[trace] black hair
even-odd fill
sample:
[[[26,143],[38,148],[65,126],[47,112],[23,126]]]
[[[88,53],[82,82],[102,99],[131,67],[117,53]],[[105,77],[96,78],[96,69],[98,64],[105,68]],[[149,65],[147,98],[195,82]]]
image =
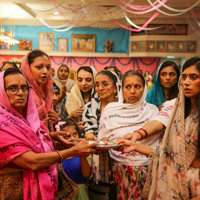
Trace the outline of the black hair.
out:
[[[92,67],[86,66],[81,66],[77,71],[77,76],[80,70],[84,70],[92,74],[93,76],[93,72],[91,68]]]
[[[178,95],[179,90],[178,87],[178,82],[180,75],[180,70],[178,66],[174,61],[168,60],[164,62],[163,62],[160,68],[158,76],[160,80],[160,74],[161,70],[167,67],[172,66],[176,72],[177,74],[177,80],[176,84],[172,87],[169,93],[168,101],[169,100],[176,98]]]
[[[138,76],[142,81],[143,86],[145,87],[145,83],[146,84],[144,76],[139,72],[132,70],[127,71],[123,76],[122,79],[122,87],[123,87],[125,79],[129,76],[131,75]]]
[[[17,66],[17,68],[13,67],[14,68],[9,68],[6,70],[5,70],[4,74],[4,78],[9,75],[12,74],[22,74],[24,76],[20,70],[19,70]]]
[[[59,95],[60,93],[60,89],[56,84],[54,81],[53,85],[53,89],[58,89]]]
[[[116,86],[117,81],[117,77],[110,71],[106,70],[101,70],[103,71],[98,72],[96,76],[97,77],[99,75],[105,75],[108,76],[112,81],[114,86],[115,84]]]
[[[18,69],[18,67],[16,63],[12,62],[5,62],[2,67],[1,69],[4,70],[2,69],[6,66],[5,65],[9,64],[13,66],[13,67]]]
[[[59,66],[59,70],[61,67],[66,67],[68,71],[69,74],[69,71],[70,73],[69,68],[66,64],[62,64]]]
[[[108,66],[103,69],[106,70],[113,69],[118,76],[121,81],[123,75],[119,69],[115,66]]]
[[[37,57],[46,56],[49,60],[49,56],[44,52],[40,50],[36,50],[38,49],[34,50],[28,55],[28,62],[30,67],[30,64],[34,62],[34,61]]]
[[[200,93],[199,95],[196,101],[195,100],[195,105],[198,110],[198,132],[197,137],[198,135],[197,144],[197,155],[196,155],[199,160],[200,156]],[[195,66],[195,67],[199,72],[200,70],[200,57],[194,57],[190,59],[185,62],[182,69],[182,72],[189,67],[194,66]],[[185,97],[185,119],[188,115],[189,116],[190,111],[192,107],[191,102],[189,98]]]
[[[81,137],[81,132],[77,124],[73,119],[69,118],[64,118],[66,119],[60,119],[62,120],[58,121],[59,124],[60,121],[65,122],[65,123],[60,126],[60,130],[61,130],[66,127],[69,126],[74,126],[76,130],[78,133],[79,137]]]

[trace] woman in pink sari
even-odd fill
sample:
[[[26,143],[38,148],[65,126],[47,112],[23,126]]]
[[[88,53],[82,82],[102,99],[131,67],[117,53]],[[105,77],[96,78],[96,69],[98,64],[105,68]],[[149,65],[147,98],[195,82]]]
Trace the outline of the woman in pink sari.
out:
[[[40,119],[43,123],[47,129],[52,131],[53,123],[55,121],[59,118],[58,117],[57,113],[53,110],[52,102],[53,94],[53,82],[50,75],[50,70],[51,66],[50,61],[48,55],[40,50],[34,50],[30,52],[23,58],[22,62],[21,71],[24,73],[28,80],[29,84],[32,89],[32,92],[36,107],[38,111]]]
[[[51,200],[55,199],[58,186],[58,168],[57,164],[68,157],[79,156],[87,156],[92,152],[96,152],[93,150],[94,144],[90,144],[84,139],[76,145],[68,149],[58,151],[54,151],[54,147],[51,139],[47,133],[44,126],[41,122],[31,93],[30,88],[24,75],[17,68],[10,68],[5,71],[0,73],[0,200],[12,200],[10,199],[19,200],[23,199],[26,200]],[[59,132],[63,137],[68,135],[68,133],[63,132]],[[52,134],[53,139],[56,139],[57,132],[52,133]]]

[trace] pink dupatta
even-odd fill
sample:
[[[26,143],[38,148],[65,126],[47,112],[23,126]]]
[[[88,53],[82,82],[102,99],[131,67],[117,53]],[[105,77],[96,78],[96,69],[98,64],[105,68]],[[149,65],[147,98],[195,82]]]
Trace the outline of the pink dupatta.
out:
[[[37,108],[40,119],[49,130],[49,125],[52,126],[49,124],[48,115],[48,111],[52,110],[53,108],[52,104],[53,92],[53,82],[51,76],[50,76],[45,84],[40,86],[41,85],[38,85],[34,78],[33,78],[28,61],[28,57],[34,50],[30,52],[23,58],[21,68],[21,70],[25,75],[26,76],[30,86],[32,89],[32,94]]]
[[[4,88],[4,72],[1,72],[0,75],[0,168],[6,167],[12,160],[24,153],[28,151],[32,151],[38,153],[50,152],[54,150],[52,142],[39,118],[37,110],[30,90],[29,91],[28,101],[25,110],[25,119],[12,107],[10,103]],[[56,164],[49,167],[36,171],[32,171],[27,169],[23,169],[23,194],[25,200],[53,200],[55,197],[54,193],[55,193],[57,189],[58,179],[57,181],[58,171]]]

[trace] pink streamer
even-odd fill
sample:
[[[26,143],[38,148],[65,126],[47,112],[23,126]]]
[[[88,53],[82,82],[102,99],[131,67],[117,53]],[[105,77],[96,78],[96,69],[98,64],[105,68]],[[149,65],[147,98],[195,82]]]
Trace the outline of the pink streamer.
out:
[[[194,16],[200,20],[200,17],[192,10],[194,9],[190,9],[190,11]],[[185,0],[186,4],[188,7],[189,9],[190,6],[188,1],[186,0]]]
[[[155,8],[159,8],[163,6],[160,4],[157,5],[153,8],[151,8],[145,11],[139,12],[132,11],[127,9],[128,8],[125,8],[116,1],[122,1],[120,0],[115,0],[118,5],[124,10],[127,12],[134,14],[142,15],[153,11],[157,9]],[[162,3],[165,3],[169,0],[163,0]]]
[[[146,10],[151,8],[151,6],[134,5],[130,4],[129,4],[125,2],[122,0],[118,0],[119,2],[131,8],[132,9],[141,11],[142,10]],[[155,5],[157,2],[157,0],[153,3]]]

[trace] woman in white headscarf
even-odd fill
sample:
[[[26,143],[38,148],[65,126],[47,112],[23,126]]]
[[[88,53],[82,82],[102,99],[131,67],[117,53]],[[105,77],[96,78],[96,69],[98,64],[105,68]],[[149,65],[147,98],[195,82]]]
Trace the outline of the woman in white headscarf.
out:
[[[95,81],[95,86],[92,93],[91,101],[85,105],[83,114],[82,115],[82,119],[84,122],[84,134],[86,139],[89,140],[96,140],[97,142],[97,137],[99,126],[99,120],[102,112],[108,103],[114,102],[118,102],[119,94],[121,94],[121,83],[117,75],[113,72],[106,70],[104,70],[99,72],[96,76]]]
[[[158,114],[158,109],[153,105],[146,102],[145,99],[147,92],[147,85],[146,87],[144,76],[140,73],[131,70],[125,73],[122,80],[122,84],[123,98],[119,98],[119,101],[108,104],[104,109],[101,116],[100,121],[100,126],[98,135],[98,139],[103,139],[107,138],[110,141],[116,141],[121,138],[128,133],[135,132],[133,131],[138,130],[138,139],[144,138],[147,134],[144,129],[140,129],[143,125],[149,121]],[[117,199],[129,199],[140,200],[142,191],[146,178],[148,167],[150,163],[150,159],[143,155],[135,152],[124,154],[122,152],[114,150],[110,150],[110,156],[113,160],[113,167],[114,181],[117,186]],[[108,181],[108,173],[102,174],[101,169],[106,167],[106,158],[101,159],[102,154],[100,156],[101,162],[96,161],[96,170],[97,180],[103,180]],[[155,134],[137,142],[144,144],[154,146],[158,145],[159,139],[159,134]],[[100,170],[99,172],[98,166]]]
[[[83,111],[85,104],[89,102],[91,99],[91,95],[92,89],[94,85],[94,80],[97,73],[96,69],[94,67],[90,66],[82,66],[78,68],[77,72],[76,83],[72,88],[70,93],[67,93],[66,99],[65,108],[69,116],[67,117],[73,118],[76,122],[81,121],[81,119]]]

